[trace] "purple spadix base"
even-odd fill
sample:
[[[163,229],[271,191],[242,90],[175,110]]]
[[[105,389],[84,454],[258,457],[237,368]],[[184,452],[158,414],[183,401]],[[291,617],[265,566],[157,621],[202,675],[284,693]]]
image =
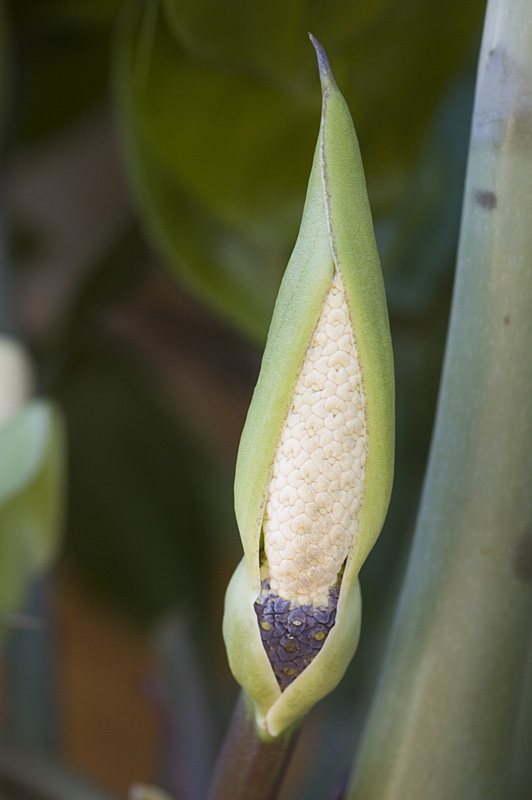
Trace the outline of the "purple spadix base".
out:
[[[255,603],[255,610],[257,615],[262,641],[281,689],[285,689],[311,662],[320,650],[335,622],[339,587],[332,587],[329,597],[329,605],[315,608],[310,604],[292,608],[289,601],[280,598],[271,591],[268,581],[264,581],[261,594]]]

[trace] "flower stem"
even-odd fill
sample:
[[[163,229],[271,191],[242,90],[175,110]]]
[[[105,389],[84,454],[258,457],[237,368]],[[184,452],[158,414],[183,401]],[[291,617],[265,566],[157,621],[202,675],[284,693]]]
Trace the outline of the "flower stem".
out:
[[[258,732],[244,692],[242,692],[237,703],[229,729],[218,760],[208,796],[209,800],[272,800],[276,797],[289,762],[297,739],[297,730],[293,728],[274,739],[266,739],[261,737]]]

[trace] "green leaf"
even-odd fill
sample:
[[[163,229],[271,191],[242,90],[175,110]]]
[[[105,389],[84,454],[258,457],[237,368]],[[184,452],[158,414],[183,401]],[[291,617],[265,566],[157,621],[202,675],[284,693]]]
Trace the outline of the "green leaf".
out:
[[[149,624],[180,602],[200,617],[208,606],[217,559],[235,527],[230,502],[230,475],[191,433],[185,422],[169,412],[142,370],[136,368],[117,353],[87,340],[87,328],[71,331],[71,336],[85,336],[82,344],[78,341],[57,389],[68,424],[70,477],[66,552],[82,578],[106,600],[138,622]],[[198,626],[198,636],[208,633],[207,624]]]
[[[254,341],[263,341],[282,273],[296,230],[314,135],[316,90],[312,78],[311,62],[301,44],[303,31],[311,29],[329,38],[349,100],[356,106],[359,133],[367,158],[369,185],[377,214],[392,213],[405,188],[425,126],[476,25],[483,5],[479,0],[469,4],[436,2],[429,7],[419,2],[339,2],[333,9],[301,2],[282,9],[283,26],[273,6],[163,1],[159,3],[129,2],[117,32],[115,55],[115,92],[127,164],[141,216],[151,240],[187,288]],[[383,125],[377,109],[385,109],[387,124]]]

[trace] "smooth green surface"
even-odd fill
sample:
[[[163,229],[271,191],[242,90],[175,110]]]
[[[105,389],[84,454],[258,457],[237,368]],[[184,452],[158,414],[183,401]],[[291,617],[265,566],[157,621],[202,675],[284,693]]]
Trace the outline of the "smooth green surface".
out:
[[[233,672],[257,706],[257,723],[273,736],[279,735],[336,686],[349,664],[358,643],[361,613],[358,571],[382,527],[391,492],[394,439],[394,389],[392,353],[385,297],[359,149],[348,108],[335,84],[321,46],[316,43],[323,89],[322,120],[300,233],[280,289],[260,373],[240,443],[235,480],[235,508],[245,555],[228,589],[224,619],[224,635]],[[297,379],[336,267],[344,281],[360,362],[366,399],[367,453],[365,492],[359,516],[359,532],[348,558],[340,592],[336,622],[318,656],[286,690],[281,693],[262,644],[253,604],[260,591],[259,558],[262,522],[276,448],[289,408]]]
[[[532,192],[532,67],[532,19],[528,2],[490,0],[480,58],[455,291],[436,426],[414,546],[389,651],[348,796],[350,800],[456,800],[506,800],[509,796],[509,765],[521,696],[532,616],[532,362],[529,351],[532,340]]]
[[[329,240],[337,268],[344,282],[354,330],[364,390],[367,439],[364,497],[360,512],[355,550],[350,555],[344,580],[357,575],[382,528],[388,506],[392,485],[394,461],[394,424],[395,418],[394,371],[386,299],[373,228],[361,155],[349,110],[330,73],[322,72],[324,99],[321,132],[321,170],[327,210]]]

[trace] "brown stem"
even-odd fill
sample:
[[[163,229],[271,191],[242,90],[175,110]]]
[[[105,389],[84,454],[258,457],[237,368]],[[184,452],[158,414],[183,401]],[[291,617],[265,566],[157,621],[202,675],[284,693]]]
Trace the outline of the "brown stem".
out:
[[[287,733],[270,740],[261,739],[258,735],[253,717],[246,701],[244,693],[240,694],[229,729],[218,760],[208,796],[209,800],[275,800],[297,739],[297,731],[293,729]]]

